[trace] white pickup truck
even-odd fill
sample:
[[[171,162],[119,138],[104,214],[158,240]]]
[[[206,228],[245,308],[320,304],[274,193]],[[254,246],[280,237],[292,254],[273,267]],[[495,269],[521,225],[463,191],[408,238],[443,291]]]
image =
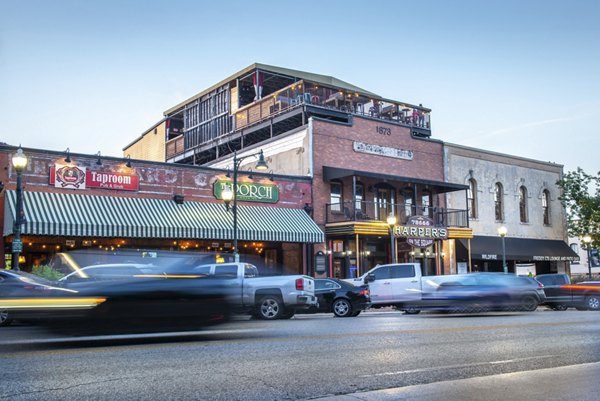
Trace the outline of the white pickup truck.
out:
[[[247,313],[264,320],[289,319],[300,309],[307,309],[318,306],[313,278],[305,275],[259,276],[257,267],[247,263],[223,263],[221,264],[207,264],[198,266],[193,269],[193,273],[220,278],[219,283],[225,283],[232,304],[237,310]]]
[[[492,273],[476,273],[433,276],[422,276],[421,267],[419,263],[399,263],[376,266],[360,277],[349,281],[355,284],[369,284],[372,307],[393,306],[408,313],[418,313],[422,309],[441,309],[455,311],[509,310],[534,311],[546,298],[542,285],[531,278],[518,276],[514,274]]]

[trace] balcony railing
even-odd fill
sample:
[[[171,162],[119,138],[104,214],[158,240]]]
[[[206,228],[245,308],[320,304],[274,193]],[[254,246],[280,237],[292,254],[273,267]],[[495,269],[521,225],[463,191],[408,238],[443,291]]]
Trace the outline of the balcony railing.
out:
[[[358,201],[355,203],[348,201],[348,202],[329,204],[326,205],[326,223],[361,221],[379,221],[387,223],[387,219],[391,212],[396,218],[398,224],[405,224],[410,216],[425,216],[431,218],[435,225],[449,227],[468,227],[468,223],[467,210],[416,206],[412,204],[402,203],[393,204],[389,203],[384,204],[375,202]]]

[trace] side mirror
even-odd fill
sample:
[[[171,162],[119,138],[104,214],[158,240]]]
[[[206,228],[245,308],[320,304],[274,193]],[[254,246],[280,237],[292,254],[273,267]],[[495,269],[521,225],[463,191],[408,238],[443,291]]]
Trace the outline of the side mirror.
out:
[[[364,280],[366,285],[367,284],[370,282],[371,282],[375,281],[375,277],[374,273],[370,273],[366,275]]]

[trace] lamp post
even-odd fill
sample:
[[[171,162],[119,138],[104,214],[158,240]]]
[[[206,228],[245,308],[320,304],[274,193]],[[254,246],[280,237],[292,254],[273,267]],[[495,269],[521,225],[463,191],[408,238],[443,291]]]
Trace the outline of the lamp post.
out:
[[[17,174],[16,189],[16,210],[14,222],[14,238],[12,244],[12,269],[16,271],[20,271],[19,264],[19,256],[22,251],[21,231],[23,210],[22,199],[22,173],[28,162],[28,160],[21,147],[19,146],[16,153],[12,156],[12,164]]]
[[[502,256],[503,272],[507,274],[508,270],[506,260],[506,259],[505,238],[507,233],[507,228],[504,226],[502,226],[497,230],[502,240]]]
[[[264,171],[268,169],[268,166],[264,158],[263,150],[259,152],[243,156],[238,158],[237,155],[237,151],[234,151],[233,164],[233,181],[231,187],[226,187],[222,193],[222,198],[228,211],[230,203],[233,199],[233,204],[231,208],[233,213],[233,238],[234,244],[233,248],[234,252],[234,262],[239,262],[237,226],[237,178],[240,165],[243,160],[249,157],[258,157],[258,161],[255,167],[256,170]]]
[[[387,222],[390,227],[391,250],[392,256],[392,263],[396,263],[396,255],[395,244],[394,231],[394,227],[397,221],[396,217],[393,213],[391,211],[387,218]]]
[[[585,235],[582,239],[583,241],[586,245],[587,254],[588,268],[588,278],[592,279],[591,278],[592,275],[591,270],[592,265],[591,264],[591,245],[592,239],[590,235],[588,234],[589,235]]]

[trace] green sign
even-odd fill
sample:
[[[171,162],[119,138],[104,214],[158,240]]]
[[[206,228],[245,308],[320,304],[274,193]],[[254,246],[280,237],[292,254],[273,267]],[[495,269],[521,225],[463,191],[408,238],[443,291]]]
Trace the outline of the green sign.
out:
[[[273,184],[263,184],[251,182],[238,182],[237,185],[236,195],[238,201],[245,201],[269,203],[277,203],[279,199],[279,191],[277,186]],[[222,193],[225,188],[232,185],[232,181],[218,180],[213,184],[213,194],[218,199],[222,199]]]
[[[15,239],[17,240],[13,240],[12,245],[12,252],[15,253],[21,253],[23,250],[23,245],[21,240]]]

